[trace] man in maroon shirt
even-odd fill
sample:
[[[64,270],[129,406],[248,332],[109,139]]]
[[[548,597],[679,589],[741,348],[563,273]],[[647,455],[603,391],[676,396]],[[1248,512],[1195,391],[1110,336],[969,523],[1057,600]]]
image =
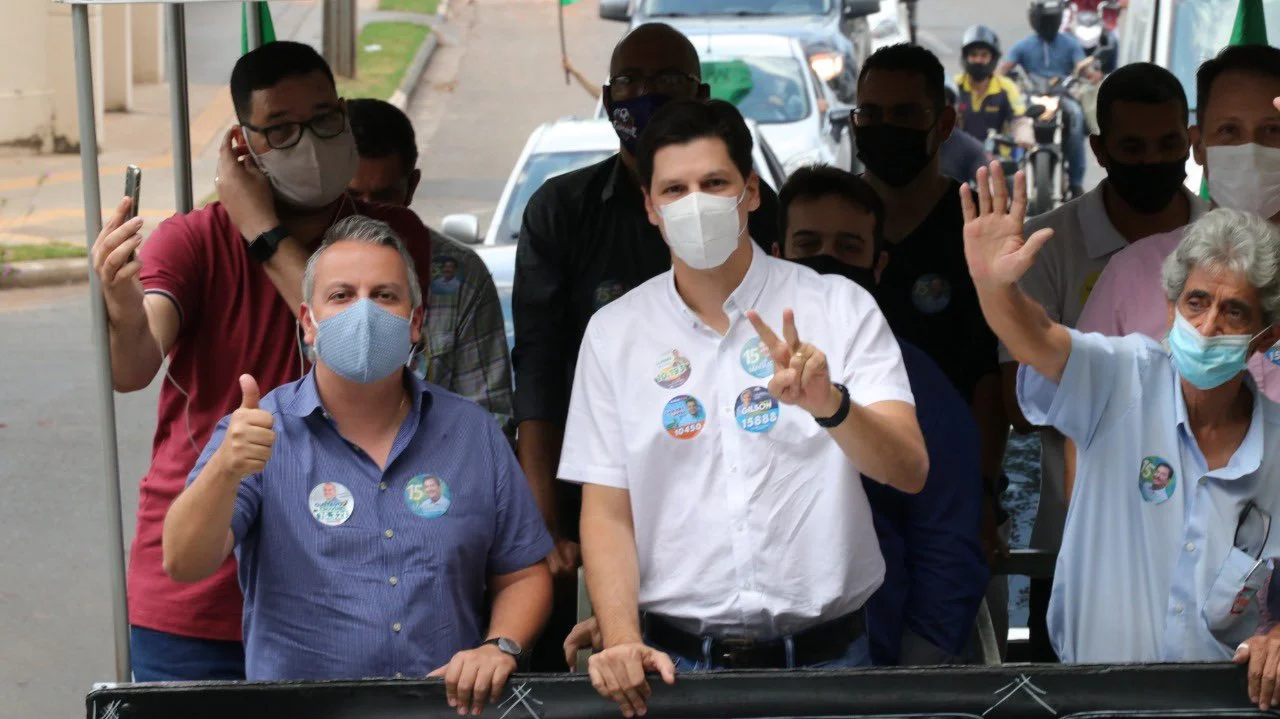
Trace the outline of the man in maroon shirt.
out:
[[[113,381],[117,392],[145,389],[169,358],[169,378],[161,388],[151,467],[141,482],[136,532],[129,564],[128,589],[134,678],[138,681],[236,679],[244,676],[241,624],[242,601],[232,558],[211,578],[188,585],[169,580],[162,566],[161,534],[164,517],[218,420],[239,406],[237,377],[244,372],[256,377],[263,392],[300,378],[308,364],[299,346],[296,321],[306,260],[326,230],[338,220],[359,213],[385,221],[406,241],[424,286],[430,282],[430,246],[427,228],[407,209],[358,203],[344,191],[358,163],[354,139],[329,66],[311,47],[296,42],[269,43],[241,57],[233,70],[229,87],[240,124],[223,139],[215,182],[221,201],[161,223],[143,244],[140,219],[122,221],[129,202],[123,201],[93,245],[93,266],[101,282],[109,319]]]

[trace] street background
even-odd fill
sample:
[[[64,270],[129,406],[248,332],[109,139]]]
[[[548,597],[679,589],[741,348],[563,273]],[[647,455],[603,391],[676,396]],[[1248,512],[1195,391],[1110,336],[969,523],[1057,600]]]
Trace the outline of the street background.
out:
[[[0,470],[4,493],[0,505],[0,602],[0,719],[68,718],[84,716],[83,698],[94,682],[114,677],[104,503],[95,353],[90,344],[88,285],[0,292]],[[457,0],[435,29],[442,43],[408,110],[417,128],[424,179],[413,207],[432,225],[451,212],[480,214],[482,233],[509,172],[530,132],[542,122],[570,115],[589,116],[595,101],[577,85],[566,86],[560,67],[555,0]],[[192,118],[208,141],[195,148],[196,197],[212,182],[210,142],[219,139],[228,99],[224,85],[239,48],[239,13],[235,5],[190,5],[187,11],[192,88]],[[83,238],[78,157],[66,156],[33,170],[36,162],[0,157],[0,231],[42,237],[62,232]],[[133,128],[123,141],[103,151],[103,201],[115,204],[114,187],[126,163],[153,157],[144,181],[143,214],[150,222],[168,215],[173,206],[168,154],[169,119],[162,89],[137,112],[107,120]],[[1007,47],[1028,33],[1024,0],[920,0],[920,41],[939,55],[952,75],[958,71],[958,46],[964,27],[979,21],[993,26]],[[148,466],[161,376],[146,390],[115,398],[127,543],[131,537],[138,482]],[[565,7],[570,59],[587,77],[605,79],[610,51],[627,26],[599,19],[596,3],[589,0]],[[279,37],[319,42],[319,2],[272,3]],[[23,224],[21,208],[37,205],[43,225]]]

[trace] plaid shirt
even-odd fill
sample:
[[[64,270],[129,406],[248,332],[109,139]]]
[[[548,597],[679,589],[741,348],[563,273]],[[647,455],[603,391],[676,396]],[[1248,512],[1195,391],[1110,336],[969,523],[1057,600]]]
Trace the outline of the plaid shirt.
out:
[[[415,373],[430,382],[477,403],[495,417],[509,437],[512,432],[512,385],[511,366],[503,316],[494,281],[485,264],[473,250],[432,231],[431,235],[432,251],[431,286],[423,288],[427,306],[424,336],[427,350],[414,366]]]

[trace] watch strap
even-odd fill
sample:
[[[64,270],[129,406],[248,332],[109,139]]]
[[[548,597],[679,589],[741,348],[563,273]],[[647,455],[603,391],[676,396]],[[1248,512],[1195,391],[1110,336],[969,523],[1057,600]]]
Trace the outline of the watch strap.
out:
[[[851,406],[851,400],[849,392],[845,385],[833,382],[833,386],[841,393],[841,402],[835,413],[831,417],[823,418],[814,418],[819,426],[828,429],[834,428],[843,423],[848,416]]]
[[[263,233],[248,243],[248,249],[251,257],[262,264],[268,261],[275,253],[279,245],[289,234],[283,226],[278,226]]]

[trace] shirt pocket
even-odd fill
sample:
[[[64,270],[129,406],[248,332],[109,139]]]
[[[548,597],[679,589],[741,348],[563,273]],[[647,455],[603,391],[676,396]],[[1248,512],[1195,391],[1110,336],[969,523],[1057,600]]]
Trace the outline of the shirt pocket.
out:
[[[1256,595],[1268,582],[1272,572],[1265,562],[1260,563],[1238,548],[1232,547],[1216,579],[1210,589],[1202,613],[1211,634],[1231,650],[1256,632],[1260,619],[1260,606]]]
[[[312,521],[315,538],[315,550],[325,565],[343,567],[353,569],[373,569],[381,566],[381,542],[391,541],[385,537],[383,532],[371,527],[352,525],[350,521],[341,525],[328,526]]]

